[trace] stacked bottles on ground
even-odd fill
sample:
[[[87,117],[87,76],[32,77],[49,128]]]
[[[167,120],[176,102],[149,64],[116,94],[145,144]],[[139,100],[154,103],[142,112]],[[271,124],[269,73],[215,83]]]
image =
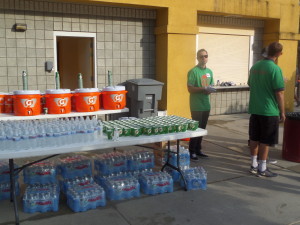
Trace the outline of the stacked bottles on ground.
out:
[[[96,182],[102,186],[105,190],[107,198],[110,200],[116,200],[129,199],[135,197],[140,197],[140,186],[137,179],[129,172],[128,167],[128,156],[130,153],[125,154],[121,152],[110,152],[112,153],[107,153],[96,155],[94,159],[95,178]]]
[[[0,201],[3,200],[10,199],[10,189],[11,191],[10,184],[10,173],[8,161],[0,161]],[[19,188],[18,177],[15,177],[15,185],[16,193],[18,196],[20,191]],[[17,168],[17,165],[14,165],[14,168]]]
[[[183,177],[185,178],[187,185],[187,190],[194,190],[199,189],[206,190],[207,186],[207,174],[203,167],[199,167],[191,168],[190,165],[190,157],[189,150],[182,146],[179,146],[179,168],[181,169]],[[178,167],[177,160],[178,155],[177,154],[177,146],[171,146],[170,148],[169,161],[168,158],[167,149],[165,152],[163,161],[165,162],[168,160],[169,164],[173,165],[174,167]],[[172,177],[174,181],[175,182],[179,182],[182,187],[185,185],[183,180],[179,172],[176,170],[170,167],[165,167],[165,169]]]
[[[92,177],[92,165],[90,159],[86,157],[79,155],[76,155],[68,157],[59,159],[60,162],[58,166],[58,169],[61,176],[61,182],[60,180],[62,190],[65,194],[67,198],[67,205],[75,212],[79,212],[86,211],[90,209],[94,209],[100,206],[105,206],[106,204],[105,193],[102,187],[95,183]]]
[[[93,138],[97,138],[92,135],[79,135],[90,133],[99,132],[102,127],[102,122],[97,120],[96,117],[85,117],[87,118],[79,117],[71,117],[73,118],[68,118],[36,120],[12,121],[0,121],[0,146],[0,150],[10,150],[10,148],[18,148],[18,145],[22,147],[22,149],[26,149],[42,147],[48,147],[52,145],[60,146],[78,143],[84,141],[92,141]],[[4,139],[5,141],[1,143]]]
[[[129,199],[135,197],[139,197],[140,195],[140,185],[137,179],[131,174],[127,172],[123,172],[115,174],[109,175],[105,177],[97,177],[96,181],[102,184],[106,192],[107,198],[110,200],[116,200]]]
[[[159,194],[167,192],[173,192],[173,180],[171,176],[168,173],[164,172],[146,172],[142,174],[141,174],[139,178],[140,183],[142,191],[146,194],[152,195]]]
[[[95,178],[96,182],[103,186],[107,194],[108,199],[113,200],[118,200],[131,198],[140,196],[140,178],[146,173],[151,173],[154,166],[154,157],[152,152],[147,151],[143,151],[131,150],[132,151],[120,152],[116,152],[105,154],[101,154],[96,156],[94,160],[95,170]],[[173,182],[168,181],[172,188],[167,189],[170,193],[173,190]],[[167,191],[152,191],[151,194],[155,194],[167,192]],[[143,189],[145,194],[150,194],[147,188]],[[162,175],[171,177],[167,173],[162,173]]]
[[[184,170],[185,169],[189,168],[190,164],[190,157],[189,150],[182,146],[179,146],[179,164],[180,168]],[[165,162],[167,161],[167,157],[169,156],[169,160],[168,162],[173,165],[173,166],[178,167],[178,162],[177,164],[178,159],[177,150],[177,146],[173,145],[175,146],[170,146],[170,154],[165,154],[164,161]],[[167,153],[167,149],[165,152]]]
[[[23,170],[24,183],[27,185],[25,191],[23,198],[23,208],[24,212],[29,213],[41,212],[54,211],[58,211],[59,205],[59,195],[60,191],[56,176],[56,167],[53,162],[47,161],[36,163],[31,165],[27,167]]]
[[[206,190],[207,188],[207,174],[203,167],[196,167],[194,168],[190,168],[182,171],[187,184],[187,190],[198,190],[196,189]],[[185,186],[184,182],[181,178],[180,180],[180,184],[183,188]]]
[[[103,130],[104,132],[110,140],[118,141],[119,137],[126,136],[132,136],[137,137],[141,135],[154,135],[172,133],[181,132],[185,132],[188,130],[196,130],[198,127],[198,121],[193,120],[177,116],[158,116],[154,117],[151,117],[139,119],[135,118],[135,119],[131,118],[119,120],[111,121],[103,121]]]

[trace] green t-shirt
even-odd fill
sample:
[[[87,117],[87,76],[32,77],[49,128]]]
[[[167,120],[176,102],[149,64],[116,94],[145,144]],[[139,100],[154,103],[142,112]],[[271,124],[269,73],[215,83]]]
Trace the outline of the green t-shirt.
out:
[[[213,84],[213,74],[211,70],[207,68],[203,69],[197,66],[193,67],[188,73],[188,80],[187,84],[188,86],[201,87],[206,87]],[[193,111],[209,111],[210,109],[210,104],[209,95],[201,93],[191,93],[190,96],[190,110]]]
[[[276,98],[276,94],[275,96],[276,91],[284,90],[284,82],[283,78],[282,71],[279,66],[278,66],[271,60],[265,59],[258,62],[252,67],[250,71],[250,75],[248,80],[248,84],[250,87],[250,92],[249,113],[254,114],[266,116],[279,116],[279,111],[278,104]]]

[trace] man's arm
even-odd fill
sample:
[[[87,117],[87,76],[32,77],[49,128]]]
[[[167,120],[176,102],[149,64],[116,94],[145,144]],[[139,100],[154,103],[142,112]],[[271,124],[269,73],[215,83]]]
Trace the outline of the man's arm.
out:
[[[199,93],[200,92],[205,93],[206,92],[205,87],[196,87],[188,85],[187,87],[190,94],[191,93]]]
[[[284,101],[284,91],[276,91],[275,93],[276,97],[280,112],[280,121],[283,122],[285,121],[285,116]]]

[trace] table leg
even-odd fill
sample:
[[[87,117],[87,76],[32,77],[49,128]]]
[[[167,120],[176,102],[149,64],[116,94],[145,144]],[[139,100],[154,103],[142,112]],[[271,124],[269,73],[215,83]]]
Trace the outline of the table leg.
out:
[[[184,177],[180,167],[180,142],[181,141],[177,140],[177,160],[178,172],[180,173],[181,177],[183,180],[185,188],[185,191],[187,191],[187,183],[185,177]]]
[[[13,200],[15,216],[15,221],[16,225],[19,225],[19,219],[18,208],[16,196],[15,181],[15,176],[14,161],[13,159],[9,159],[10,176],[11,193],[11,200]]]
[[[167,157],[167,159],[161,170],[162,172],[167,165],[170,166],[169,161],[170,156],[169,158],[170,154],[170,141],[168,141]]]
[[[176,167],[173,165],[169,163],[170,153],[171,153],[170,150],[170,141],[168,141],[168,142],[167,159],[161,170],[162,171],[164,170],[166,166],[168,166],[173,169],[179,172],[181,177],[183,180],[185,186],[184,188],[186,192],[187,190],[187,183],[180,168],[180,142],[181,141],[177,140],[177,149],[176,153],[174,153],[172,154],[177,154],[177,167]]]

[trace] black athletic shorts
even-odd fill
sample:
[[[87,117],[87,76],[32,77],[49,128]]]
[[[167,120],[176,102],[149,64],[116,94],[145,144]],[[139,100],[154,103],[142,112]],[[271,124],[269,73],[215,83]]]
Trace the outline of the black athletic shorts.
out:
[[[279,117],[277,116],[265,116],[252,114],[250,117],[249,124],[249,134],[250,140],[255,141],[257,141],[263,144],[272,145],[278,144],[279,123]]]

